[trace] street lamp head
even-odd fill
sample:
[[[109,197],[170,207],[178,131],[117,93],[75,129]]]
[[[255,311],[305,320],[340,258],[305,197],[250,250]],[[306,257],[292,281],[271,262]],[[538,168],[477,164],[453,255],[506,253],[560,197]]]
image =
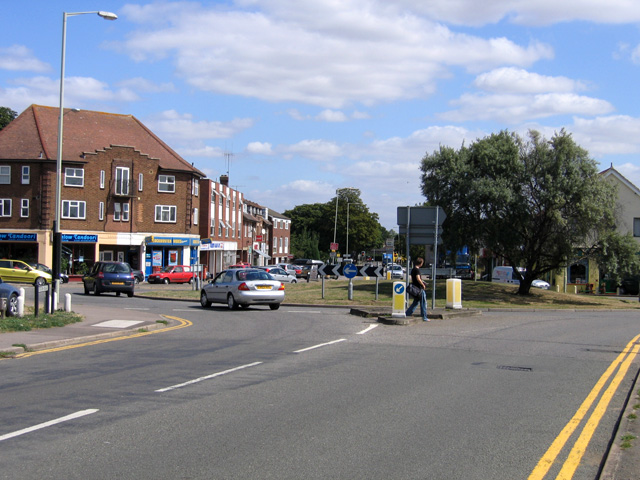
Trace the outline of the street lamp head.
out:
[[[98,11],[97,14],[103,18],[109,20],[115,20],[118,18],[116,14],[109,12],[102,11]]]

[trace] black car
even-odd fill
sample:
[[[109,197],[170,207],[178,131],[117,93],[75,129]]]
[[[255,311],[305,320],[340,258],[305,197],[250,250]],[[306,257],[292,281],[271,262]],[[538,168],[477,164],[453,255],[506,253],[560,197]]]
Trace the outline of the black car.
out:
[[[94,264],[89,273],[83,277],[84,291],[85,294],[92,292],[96,295],[106,292],[115,292],[117,296],[124,292],[129,297],[133,297],[134,293],[135,279],[132,269],[128,263],[124,262],[103,261],[99,261]]]
[[[141,282],[144,282],[145,278],[145,275],[143,271],[141,270],[132,269],[135,279],[135,283],[137,284]]]

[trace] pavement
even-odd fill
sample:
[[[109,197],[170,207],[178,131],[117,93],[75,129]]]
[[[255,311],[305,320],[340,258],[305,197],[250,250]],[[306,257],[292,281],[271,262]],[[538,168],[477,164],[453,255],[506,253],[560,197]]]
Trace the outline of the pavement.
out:
[[[147,331],[166,328],[178,322],[166,319],[161,315],[142,310],[107,307],[96,308],[89,305],[74,305],[71,310],[85,317],[83,321],[62,327],[57,327],[20,332],[10,332],[0,333],[0,352],[11,352],[17,355],[27,352],[52,349],[75,344],[86,343],[111,338],[136,334],[142,330]],[[600,480],[636,480],[640,479],[640,413],[638,409],[640,402],[640,376],[636,375],[635,382],[624,407],[616,433],[599,477]],[[391,316],[391,308],[374,309],[365,307],[348,307],[353,315],[365,317],[377,317],[378,321],[385,324],[404,326],[423,323],[417,313],[410,317],[395,318]],[[481,315],[480,311],[467,309],[457,310],[436,309],[428,311],[430,319],[434,321],[447,319],[460,316]],[[636,438],[632,440],[630,448],[621,448],[622,435],[633,434]],[[630,414],[637,414],[639,418],[633,420],[629,418]]]

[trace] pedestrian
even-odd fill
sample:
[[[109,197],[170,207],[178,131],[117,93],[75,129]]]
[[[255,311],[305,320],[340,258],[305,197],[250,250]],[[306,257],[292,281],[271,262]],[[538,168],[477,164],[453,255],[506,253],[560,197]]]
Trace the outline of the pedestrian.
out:
[[[420,304],[420,308],[423,320],[424,321],[430,321],[427,317],[427,313],[426,286],[421,277],[420,270],[425,260],[421,257],[418,257],[411,271],[411,283],[421,289],[420,292],[416,297],[415,295],[413,302],[410,307],[406,310],[405,315],[410,316],[412,315],[418,304]]]

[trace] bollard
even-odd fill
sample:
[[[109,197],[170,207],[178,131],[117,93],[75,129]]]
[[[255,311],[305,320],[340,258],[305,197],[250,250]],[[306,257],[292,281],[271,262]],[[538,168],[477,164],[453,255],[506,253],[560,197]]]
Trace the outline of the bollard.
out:
[[[66,313],[71,312],[71,294],[67,293],[66,295],[65,293],[64,309]]]
[[[18,316],[20,317],[24,316],[24,311],[25,293],[25,289],[21,287],[19,289],[20,294],[18,298]]]
[[[446,309],[462,309],[461,294],[461,279],[456,279],[451,278],[446,280]]]

